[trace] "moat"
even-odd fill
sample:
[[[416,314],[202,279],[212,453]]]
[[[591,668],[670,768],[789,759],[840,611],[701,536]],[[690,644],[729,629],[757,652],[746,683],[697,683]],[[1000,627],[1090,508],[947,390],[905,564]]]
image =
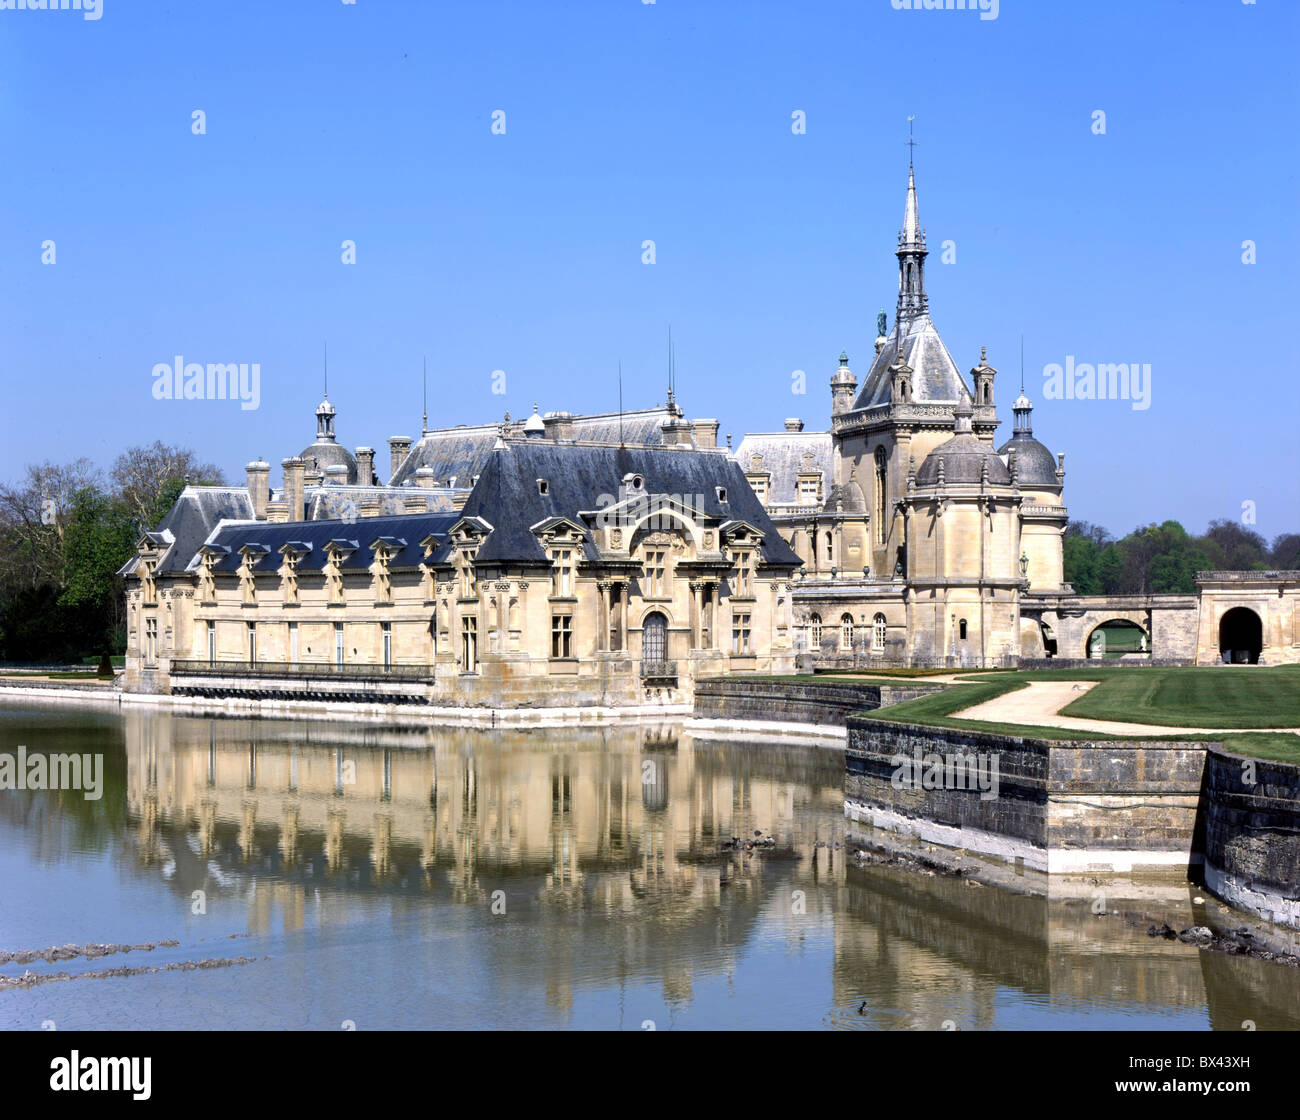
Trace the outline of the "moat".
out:
[[[0,707],[1,752],[103,754],[103,793],[11,789],[0,792],[0,954],[73,946],[44,956],[0,957],[0,1025],[10,1028],[293,1028],[888,1029],[1300,1029],[1300,968],[1149,936],[1148,926],[1231,923],[1232,913],[1176,877],[1099,881],[1109,912],[1098,917],[1091,887],[1045,895],[1025,884],[980,885],[909,863],[853,859],[846,841],[843,751],[821,746],[702,737],[674,723],[536,730],[467,730],[328,720],[285,721],[9,701]]]

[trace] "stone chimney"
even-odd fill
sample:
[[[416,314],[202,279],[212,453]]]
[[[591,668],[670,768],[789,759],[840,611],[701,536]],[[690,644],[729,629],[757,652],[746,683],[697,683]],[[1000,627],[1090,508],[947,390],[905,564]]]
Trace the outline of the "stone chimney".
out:
[[[296,456],[282,460],[283,482],[283,499],[286,509],[286,521],[301,521],[304,516],[305,474],[305,461],[301,458]]]
[[[393,436],[388,439],[390,454],[390,482],[409,454],[412,444],[411,438],[404,436]]]
[[[325,474],[325,484],[331,486],[340,486],[347,485],[347,469],[346,465],[340,464],[335,464],[327,468]]]
[[[435,484],[434,472],[432,467],[424,466],[416,470],[415,475],[415,486],[425,488],[433,488]]]
[[[801,419],[795,418],[787,418],[784,422],[784,428],[786,432],[793,433],[803,432],[804,427],[804,423]]]
[[[367,496],[361,498],[359,505],[360,516],[364,518],[381,516],[382,510],[382,504],[379,496]]]
[[[248,463],[246,467],[246,480],[255,518],[264,521],[267,517],[267,507],[270,495],[270,465],[259,458],[258,460]]]
[[[358,479],[358,484],[364,486],[371,486],[375,483],[374,460],[374,448],[367,446],[359,446],[354,450],[357,463]]]
[[[403,504],[404,512],[408,514],[422,514],[428,512],[428,500],[426,496],[422,495],[408,495],[403,498]]]
[[[553,440],[573,440],[573,425],[571,413],[564,411],[553,411],[546,414],[543,421],[547,438]]]
[[[701,448],[716,448],[720,422],[715,419],[698,419],[691,422],[692,435],[697,446]]]

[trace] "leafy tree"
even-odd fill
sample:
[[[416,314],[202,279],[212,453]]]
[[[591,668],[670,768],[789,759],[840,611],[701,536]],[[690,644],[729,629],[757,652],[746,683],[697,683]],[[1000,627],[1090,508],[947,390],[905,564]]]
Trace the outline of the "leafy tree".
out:
[[[1295,570],[1300,569],[1300,534],[1294,533],[1285,533],[1276,537],[1272,543],[1269,559],[1269,567],[1278,570]]]

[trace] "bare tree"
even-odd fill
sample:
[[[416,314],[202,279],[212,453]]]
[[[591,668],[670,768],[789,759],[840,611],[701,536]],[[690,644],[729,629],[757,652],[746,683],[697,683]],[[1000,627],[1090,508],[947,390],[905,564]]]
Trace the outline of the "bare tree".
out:
[[[0,531],[5,539],[5,547],[0,550],[0,576],[7,584],[34,587],[47,582],[57,585],[61,581],[63,560],[62,547],[64,528],[76,494],[86,488],[100,488],[103,476],[88,459],[81,458],[64,466],[48,462],[28,466],[22,481],[15,485],[0,485]]]
[[[168,484],[178,479],[196,483],[223,485],[225,480],[220,468],[210,463],[199,463],[194,451],[156,441],[152,445],[129,448],[116,458],[110,474],[111,480],[127,507],[129,514],[141,524],[148,524],[155,515],[158,501]]]

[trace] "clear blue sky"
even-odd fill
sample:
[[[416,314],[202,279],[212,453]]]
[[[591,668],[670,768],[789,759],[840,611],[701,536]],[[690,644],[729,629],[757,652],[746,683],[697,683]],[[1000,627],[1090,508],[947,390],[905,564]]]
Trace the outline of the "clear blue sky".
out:
[[[326,339],[340,439],[378,448],[394,433],[419,435],[421,355],[428,354],[433,423],[481,422],[541,409],[612,410],[621,358],[628,407],[663,400],[667,323],[677,339],[679,398],[689,415],[719,417],[723,433],[778,430],[787,415],[826,425],[829,379],[842,347],[864,375],[880,306],[892,313],[897,289],[894,241],[905,201],[907,115],[915,114],[921,216],[932,247],[928,283],[934,320],[963,371],[988,347],[1009,436],[1021,331],[1038,437],[1067,456],[1070,513],[1118,531],[1173,516],[1195,531],[1255,501],[1260,532],[1300,531],[1297,235],[1300,6],[1287,0],[1112,3],[1003,0],[993,21],[968,12],[896,12],[889,0],[789,3],[731,0],[403,3],[380,0],[181,3],[106,0],[98,21],[74,12],[0,11],[0,368],[3,372],[1,479],[14,479],[28,461],[85,455],[106,466],[122,447],[159,438],[190,445],[236,478],[257,454],[276,463],[311,442]],[[152,368],[180,354],[190,361],[261,363],[261,406],[154,400]],[[1043,366],[1075,361],[1151,363],[1152,405],[1043,399]],[[791,395],[792,370],[808,372],[808,395]],[[207,135],[191,133],[192,110],[207,113]],[[343,240],[356,241],[357,264],[340,263]],[[956,263],[939,262],[941,241],[956,242]],[[506,396],[491,393],[495,369],[507,371]],[[643,240],[656,241],[657,264],[641,263]],[[492,135],[491,114],[506,111],[506,135]],[[793,111],[807,113],[806,135],[791,133]],[[1257,264],[1241,263],[1244,240],[1257,243]],[[41,264],[45,240],[56,242],[57,264]],[[1106,135],[1092,132],[1095,109],[1106,112]]]

